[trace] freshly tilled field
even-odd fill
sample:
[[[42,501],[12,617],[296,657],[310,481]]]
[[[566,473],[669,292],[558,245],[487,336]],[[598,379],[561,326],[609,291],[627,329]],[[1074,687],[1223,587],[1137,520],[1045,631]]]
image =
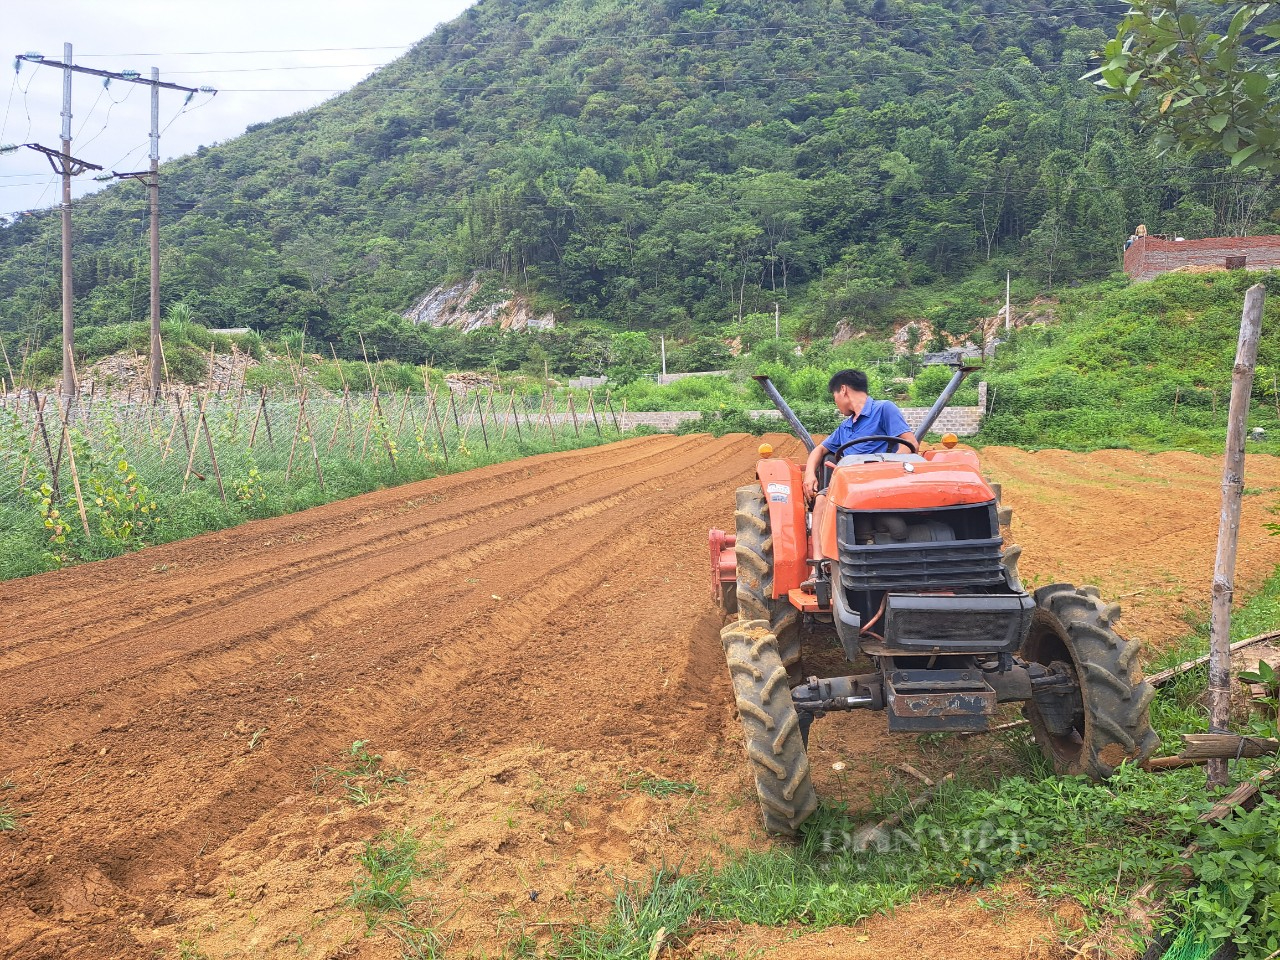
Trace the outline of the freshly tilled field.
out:
[[[758,439],[660,436],[525,460],[410,485],[74,569],[0,585],[0,780],[13,782],[0,798],[21,814],[19,830],[0,833],[0,955],[11,957],[173,957],[185,941],[207,956],[399,956],[400,948],[345,906],[364,840],[408,825],[430,843],[434,870],[417,885],[454,954],[498,954],[517,933],[539,938],[604,914],[621,879],[643,880],[660,864],[715,862],[728,849],[764,846],[708,590],[706,528],[732,526],[734,487],[751,480]],[[1218,520],[1221,462],[1188,454],[1026,452],[988,447],[983,468],[1003,484],[1027,584],[1094,583],[1126,609],[1121,629],[1158,648],[1207,610]],[[929,899],[895,918],[782,943],[786,932],[709,929],[679,951],[779,948],[778,956],[940,956],[928,930],[964,928],[969,956],[1054,956],[1053,923],[1031,910],[995,915],[960,897]],[[868,714],[822,720],[811,745],[818,792],[858,805],[896,760],[923,765],[915,739],[888,737],[882,717]],[[1276,460],[1250,457],[1236,589],[1245,594],[1280,564],[1280,541],[1265,530],[1280,482]],[[338,773],[357,739],[404,776],[362,807],[345,796]],[[643,782],[696,783],[700,792],[646,793]],[[794,439],[768,437],[783,456],[802,452]]]

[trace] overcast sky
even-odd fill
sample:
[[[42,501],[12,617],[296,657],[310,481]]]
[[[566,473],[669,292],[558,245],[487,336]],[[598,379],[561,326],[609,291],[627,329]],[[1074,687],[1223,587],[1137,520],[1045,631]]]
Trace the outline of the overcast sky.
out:
[[[199,94],[184,108],[182,92],[160,92],[161,161],[240,135],[247,126],[309,108],[350,87],[470,6],[472,0],[311,0],[307,3],[233,0],[208,3],[168,0],[45,0],[35,3],[0,0],[0,63],[10,64],[13,55],[34,51],[61,62],[64,42],[72,43],[74,64],[116,72],[135,70],[149,78],[151,66],[160,69],[160,79],[190,87],[213,86],[218,95]],[[73,79],[72,156],[122,172],[148,167],[149,91],[145,86],[115,81],[105,91],[100,78],[77,73]],[[21,70],[0,81],[0,144],[36,142],[59,150],[63,70],[23,62]],[[60,200],[59,180],[43,155],[27,149],[0,155],[0,214],[52,206]],[[76,196],[105,186],[86,174],[73,182]]]

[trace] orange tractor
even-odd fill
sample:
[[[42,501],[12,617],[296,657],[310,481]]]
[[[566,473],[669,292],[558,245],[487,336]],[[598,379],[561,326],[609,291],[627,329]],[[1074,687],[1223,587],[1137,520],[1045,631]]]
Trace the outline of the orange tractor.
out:
[[[816,530],[802,489],[803,463],[776,457],[763,445],[754,483],[738,488],[734,532],[710,531],[712,593],[731,620],[721,635],[767,831],[792,836],[819,805],[810,778],[806,741],[812,720],[830,713],[866,709],[886,711],[890,732],[985,731],[999,703],[1021,702],[1038,744],[1059,774],[1107,778],[1122,761],[1144,761],[1159,743],[1148,719],[1154,689],[1140,678],[1137,644],[1114,631],[1120,607],[1102,602],[1096,588],[1054,584],[1027,593],[1017,575],[1019,548],[1007,541],[1011,511],[1000,504],[1000,487],[983,478],[976,452],[960,449],[949,435],[940,450],[879,453],[831,452],[818,479],[829,503]],[[804,669],[801,631],[834,636],[848,661],[869,663],[870,672],[840,676],[809,676]],[[756,378],[810,452],[815,441],[766,378]],[[915,433],[923,438],[970,368],[961,366]],[[910,447],[897,437],[881,439]]]

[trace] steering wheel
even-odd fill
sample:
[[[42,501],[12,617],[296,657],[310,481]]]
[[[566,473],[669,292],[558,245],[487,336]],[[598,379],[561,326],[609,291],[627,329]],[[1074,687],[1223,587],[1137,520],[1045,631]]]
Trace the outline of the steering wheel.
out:
[[[918,453],[918,445],[899,436],[877,435],[865,435],[851,440],[841,445],[832,455],[838,459],[843,456],[845,450],[852,446],[871,441],[885,441],[896,445],[901,444],[907,446],[912,454]]]
[[[885,435],[869,435],[853,439],[841,445],[833,452],[828,452],[823,458],[821,464],[822,472],[819,490],[824,490],[829,486],[831,474],[840,459],[849,447],[866,442],[879,440],[894,444],[901,444],[907,446],[911,453],[918,453],[918,444],[906,440],[900,437]]]

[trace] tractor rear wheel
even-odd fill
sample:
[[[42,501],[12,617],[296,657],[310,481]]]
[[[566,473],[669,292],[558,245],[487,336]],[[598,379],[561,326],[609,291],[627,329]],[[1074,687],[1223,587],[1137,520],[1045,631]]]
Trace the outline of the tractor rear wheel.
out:
[[[775,638],[779,654],[790,675],[792,685],[802,681],[799,611],[785,598],[774,599],[774,564],[773,541],[767,502],[760,484],[754,483],[737,488],[736,494],[735,528],[736,538],[737,612],[739,620],[766,620]]]
[[[1112,627],[1120,615],[1119,605],[1106,605],[1099,599],[1097,588],[1055,584],[1038,589],[1032,625],[1021,652],[1023,659],[1045,665],[1064,664],[1077,678],[1080,691],[1059,718],[1046,717],[1033,700],[1025,702],[1023,712],[1031,724],[1036,741],[1058,775],[1085,775],[1097,780],[1109,778],[1123,761],[1144,762],[1160,743],[1150,725],[1149,708],[1156,690],[1142,679],[1138,658],[1139,643],[1123,639]]]
[[[766,831],[775,835],[794,836],[802,823],[817,809],[818,801],[810,779],[810,768],[797,713],[791,697],[786,668],[782,663],[768,620],[758,619],[729,624],[722,629],[722,641],[735,696],[735,706],[744,731],[747,756],[751,763]]]

